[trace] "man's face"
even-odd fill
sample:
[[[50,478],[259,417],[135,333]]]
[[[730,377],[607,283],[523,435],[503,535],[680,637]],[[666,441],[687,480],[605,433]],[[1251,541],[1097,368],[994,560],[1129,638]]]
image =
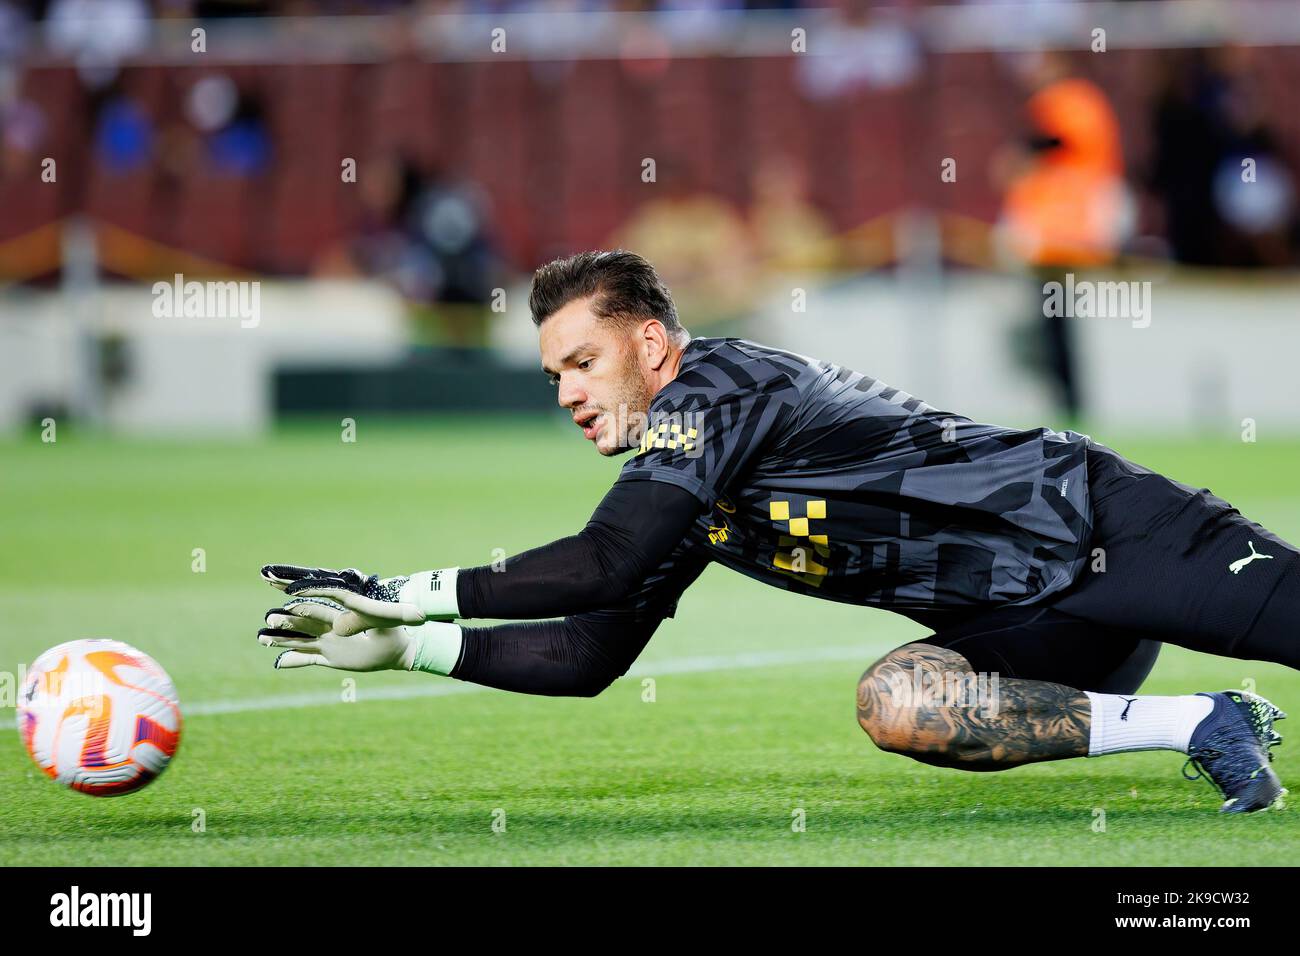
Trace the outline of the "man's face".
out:
[[[600,320],[591,310],[590,298],[572,301],[541,324],[539,342],[543,368],[557,385],[559,405],[570,410],[586,439],[593,442],[601,455],[614,456],[640,440],[640,431],[654,393],[647,379],[648,368],[638,346],[638,337],[631,332]]]

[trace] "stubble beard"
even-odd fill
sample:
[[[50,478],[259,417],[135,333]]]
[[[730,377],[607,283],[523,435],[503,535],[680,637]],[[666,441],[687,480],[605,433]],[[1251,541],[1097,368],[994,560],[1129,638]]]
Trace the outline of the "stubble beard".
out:
[[[614,407],[608,410],[612,419],[606,423],[614,437],[614,445],[607,450],[601,449],[602,454],[615,455],[639,444],[646,425],[647,411],[653,396],[635,352],[629,349],[624,361],[624,374],[618,390]]]

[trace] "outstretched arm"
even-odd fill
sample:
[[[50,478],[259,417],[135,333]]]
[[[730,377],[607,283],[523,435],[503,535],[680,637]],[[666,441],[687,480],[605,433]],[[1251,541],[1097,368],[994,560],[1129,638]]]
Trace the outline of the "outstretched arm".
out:
[[[423,625],[372,629],[348,637],[335,633],[332,627],[343,610],[323,600],[304,597],[267,613],[265,627],[259,631],[259,643],[284,649],[274,663],[278,670],[317,665],[352,671],[421,670],[504,690],[550,696],[595,696],[627,671],[662,621],[662,614],[646,616],[608,612],[535,622],[514,622],[493,627],[465,628],[453,623],[429,622]]]
[[[415,626],[396,622],[354,631],[355,619],[365,617],[322,598],[297,594],[282,607],[269,611],[258,641],[285,650],[276,660],[277,669],[319,665],[351,670],[407,669],[425,671],[511,691],[557,696],[594,696],[627,671],[664,618],[674,615],[678,598],[707,565],[707,556],[690,552],[681,542],[699,506],[691,495],[659,494],[660,487],[676,493],[680,489],[662,482],[636,481],[637,493],[611,492],[582,533],[509,560],[501,572],[486,567],[474,594],[476,613],[498,617],[544,614],[557,607],[573,608],[563,619],[521,622],[474,628],[434,620]],[[657,508],[668,512],[660,522]]]
[[[485,566],[461,570],[457,582],[458,616],[468,618],[530,619],[562,616],[611,607],[630,595],[679,545],[702,508],[696,497],[678,486],[657,480],[616,481],[581,532],[507,559],[501,567]]]
[[[599,621],[586,616],[575,616],[559,620],[516,622],[486,628],[462,628],[462,646],[459,659],[449,675],[454,678],[504,690],[550,696],[596,696],[630,668],[657,628],[661,619],[638,621]]]
[[[345,636],[376,628],[476,617],[522,619],[562,616],[612,606],[631,593],[679,545],[702,508],[698,497],[672,483],[646,479],[619,481],[611,488],[581,532],[510,558],[500,565],[442,569],[382,580],[351,569],[341,571],[286,565],[263,566],[262,578],[294,598],[325,598],[343,605],[348,611],[335,623],[335,632]]]

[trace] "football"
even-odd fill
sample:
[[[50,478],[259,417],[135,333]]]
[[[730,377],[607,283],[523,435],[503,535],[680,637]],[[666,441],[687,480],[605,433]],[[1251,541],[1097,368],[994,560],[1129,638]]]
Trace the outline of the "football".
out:
[[[107,639],[81,639],[61,644],[43,653],[32,665],[23,682],[17,705],[17,726],[24,745],[36,765],[50,778],[75,790],[95,796],[116,796],[136,791],[161,774],[177,751],[181,733],[181,716],[178,697],[170,677],[156,661],[129,644]]]

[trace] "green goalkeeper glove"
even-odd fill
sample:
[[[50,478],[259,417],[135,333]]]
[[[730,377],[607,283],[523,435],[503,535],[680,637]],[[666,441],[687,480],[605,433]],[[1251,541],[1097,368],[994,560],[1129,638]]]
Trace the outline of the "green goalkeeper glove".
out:
[[[421,626],[398,626],[368,629],[360,633],[344,635],[337,631],[338,622],[352,613],[327,601],[310,598],[301,598],[266,612],[265,627],[258,631],[259,644],[283,649],[273,664],[277,670],[317,665],[350,671],[420,670],[448,675],[458,660],[462,639],[459,625],[432,621]]]
[[[325,598],[335,602],[347,610],[334,623],[333,632],[340,636],[349,636],[375,628],[388,628],[430,621],[451,621],[458,617],[456,584],[459,568],[449,568],[384,579],[352,569],[337,570],[289,565],[265,565],[261,570],[262,579],[291,596]]]

